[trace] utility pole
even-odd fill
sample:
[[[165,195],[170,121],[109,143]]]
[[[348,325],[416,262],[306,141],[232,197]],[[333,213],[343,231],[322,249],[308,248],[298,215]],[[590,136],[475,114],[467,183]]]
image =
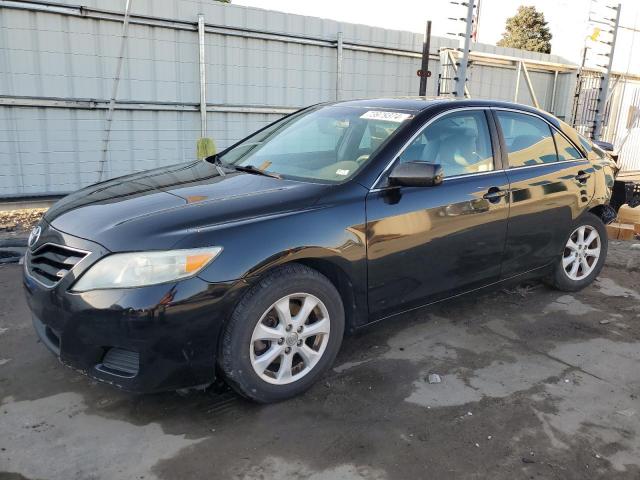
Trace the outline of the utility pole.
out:
[[[427,22],[424,42],[423,47],[421,69],[418,73],[420,77],[419,96],[426,96],[427,80],[430,75],[430,73],[428,69],[429,65],[430,43],[431,39],[431,27],[432,23],[429,19]]]
[[[602,79],[596,109],[594,132],[593,136],[594,140],[600,140],[603,126],[607,100],[608,96],[608,90],[611,73],[620,18],[621,8],[621,4],[618,4],[617,7],[609,7],[616,11],[615,19],[613,19],[612,39],[609,46],[611,46],[605,73]]]
[[[476,7],[475,18],[473,34],[473,41],[478,43],[479,39],[479,28],[480,20],[481,8],[481,4],[482,0],[476,0]]]
[[[467,7],[466,26],[461,48],[462,56],[457,71],[455,86],[455,95],[459,98],[464,98],[468,63],[473,25],[473,17],[475,4],[475,0],[467,0],[467,3],[461,3]]]

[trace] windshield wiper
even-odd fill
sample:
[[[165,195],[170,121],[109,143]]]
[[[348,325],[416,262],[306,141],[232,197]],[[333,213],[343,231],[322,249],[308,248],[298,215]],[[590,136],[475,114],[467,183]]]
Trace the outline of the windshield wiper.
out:
[[[210,163],[213,163],[217,171],[220,176],[225,176],[226,174],[223,169],[226,165],[220,159],[218,155],[219,154],[215,154],[205,158],[205,162],[206,161]]]
[[[224,176],[225,174],[223,168],[235,169],[237,171],[241,171],[253,174],[261,175],[273,178],[282,179],[282,177],[278,174],[265,171],[258,168],[253,165],[235,165],[223,162],[218,154],[215,154],[204,159],[208,162],[214,164],[220,175]]]
[[[253,165],[227,165],[238,170],[236,171],[241,171],[253,174],[261,175],[273,178],[282,179],[280,175],[262,170],[258,168]]]

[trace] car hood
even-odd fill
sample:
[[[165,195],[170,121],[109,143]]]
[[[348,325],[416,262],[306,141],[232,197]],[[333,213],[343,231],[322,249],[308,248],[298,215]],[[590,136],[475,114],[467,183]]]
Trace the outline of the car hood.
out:
[[[231,172],[221,177],[214,165],[201,161],[160,168],[122,177],[85,188],[62,199],[49,210],[44,218],[54,229],[99,243],[111,251],[120,251],[170,248],[187,235],[212,226],[257,220],[266,216],[280,214],[310,207],[329,186],[274,178],[241,172]]]

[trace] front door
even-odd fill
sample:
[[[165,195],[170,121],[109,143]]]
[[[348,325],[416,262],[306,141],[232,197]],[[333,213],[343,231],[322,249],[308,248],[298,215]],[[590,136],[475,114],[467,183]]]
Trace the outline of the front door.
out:
[[[487,115],[483,109],[467,109],[447,113],[430,122],[398,156],[395,162],[412,161],[426,161],[443,165],[445,179],[441,185],[430,187],[384,187],[375,189],[367,196],[367,244],[370,312],[373,318],[380,318],[397,311],[419,306],[458,293],[486,285],[498,279],[506,237],[508,210],[508,178],[495,158]]]

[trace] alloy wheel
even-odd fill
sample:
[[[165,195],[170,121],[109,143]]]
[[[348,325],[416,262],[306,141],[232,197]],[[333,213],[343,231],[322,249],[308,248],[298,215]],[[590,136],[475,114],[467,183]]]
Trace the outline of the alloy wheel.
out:
[[[571,280],[578,281],[584,279],[593,271],[597,264],[601,251],[601,238],[596,228],[589,225],[582,225],[574,230],[570,236],[565,247],[562,260],[562,264],[564,272]]]
[[[307,375],[320,360],[327,346],[330,333],[330,318],[326,307],[322,301],[313,295],[306,293],[295,293],[281,298],[270,306],[263,314],[253,330],[250,346],[250,358],[253,369],[261,379],[271,384],[282,385],[292,383]]]

